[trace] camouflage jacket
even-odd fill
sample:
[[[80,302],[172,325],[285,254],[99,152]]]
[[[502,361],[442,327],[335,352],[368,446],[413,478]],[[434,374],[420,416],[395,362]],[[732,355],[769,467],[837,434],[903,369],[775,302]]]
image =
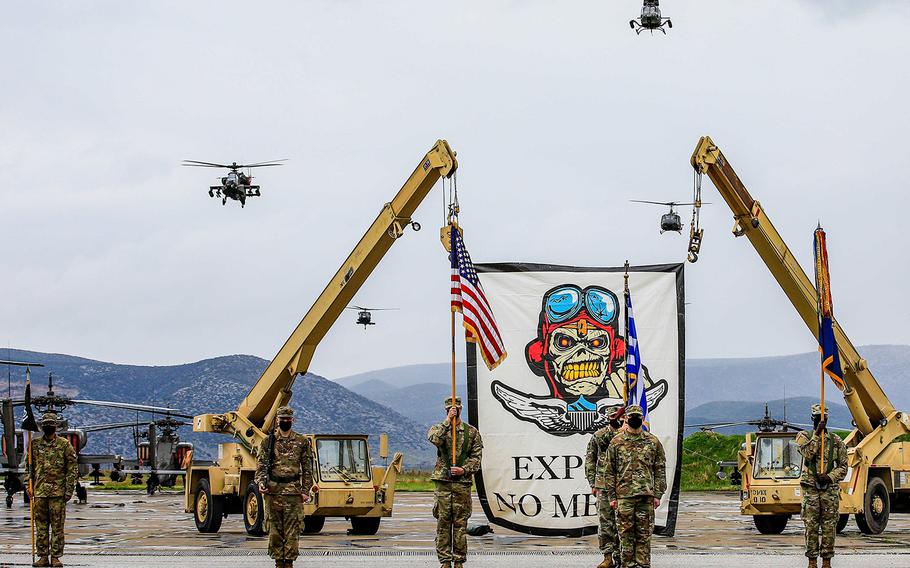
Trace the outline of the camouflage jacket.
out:
[[[606,464],[607,449],[611,441],[617,432],[610,425],[595,431],[588,443],[586,454],[585,465],[585,474],[590,487],[601,489],[605,488],[603,477]]]
[[[604,478],[605,488],[610,500],[641,496],[661,497],[667,489],[665,452],[662,445],[656,436],[646,431],[635,433],[625,430],[616,434],[608,447]]]
[[[457,427],[456,444],[456,465],[465,469],[465,474],[459,478],[453,479],[447,474],[451,465],[452,447],[452,440],[451,425],[449,420],[430,427],[427,438],[437,449],[437,462],[431,478],[435,481],[452,481],[468,485],[472,483],[473,475],[479,472],[481,468],[482,452],[483,447],[481,436],[478,430],[465,422],[460,422]]]
[[[813,432],[802,431],[797,436],[796,441],[804,461],[800,481],[801,485],[815,486],[819,463],[821,438]],[[846,477],[847,467],[847,447],[838,435],[826,431],[825,444],[825,471],[834,483],[838,483]]]
[[[59,435],[50,440],[46,435],[32,441],[32,462],[31,473],[34,484],[33,493],[35,497],[71,497],[75,489],[78,476],[78,460],[75,450],[68,439]]]
[[[266,486],[270,494],[277,495],[287,495],[308,494],[312,488],[313,482],[313,453],[310,438],[292,431],[286,437],[276,432],[275,439],[275,445],[272,457],[271,476],[267,474],[268,451],[267,453],[268,438],[261,443],[257,451],[258,462],[254,479],[258,485]]]

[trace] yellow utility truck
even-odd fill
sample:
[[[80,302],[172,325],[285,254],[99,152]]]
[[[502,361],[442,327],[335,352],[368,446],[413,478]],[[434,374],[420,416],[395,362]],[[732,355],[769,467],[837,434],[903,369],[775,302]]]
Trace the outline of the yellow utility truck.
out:
[[[319,343],[395,241],[402,236],[408,224],[416,231],[420,226],[410,218],[440,177],[452,177],[457,167],[456,156],[445,140],[439,140],[423,158],[392,201],[385,204],[377,217],[236,410],[196,416],[193,421],[194,431],[229,435],[236,441],[219,444],[217,460],[211,464],[186,464],[185,511],[194,514],[197,530],[206,533],[217,532],[227,514],[243,514],[247,533],[263,535],[268,529],[263,498],[253,480],[257,462],[256,451],[274,427],[278,408],[287,404],[292,396],[291,388],[297,376],[306,372]],[[304,532],[319,532],[326,517],[350,518],[353,533],[376,534],[382,517],[391,517],[397,476],[402,470],[402,456],[397,452],[386,469],[371,466],[366,435],[311,434],[315,456],[314,498],[305,507]],[[380,453],[387,455],[387,442],[383,437]]]
[[[850,514],[854,514],[859,529],[866,534],[877,534],[884,531],[891,512],[910,512],[910,442],[899,441],[910,433],[910,416],[895,409],[857,350],[835,320],[834,330],[846,382],[842,395],[852,415],[855,428],[845,440],[848,450],[848,474],[840,485],[840,531],[846,524]],[[818,338],[818,293],[813,283],[802,269],[758,201],[753,199],[724,155],[709,137],[701,137],[691,159],[697,175],[707,174],[734,214],[733,234],[737,237],[746,236],[811,332]],[[741,482],[741,513],[752,516],[757,529],[763,534],[781,534],[792,515],[800,513],[801,491],[799,480],[803,465],[796,443],[796,432],[759,432],[748,436],[736,459]]]

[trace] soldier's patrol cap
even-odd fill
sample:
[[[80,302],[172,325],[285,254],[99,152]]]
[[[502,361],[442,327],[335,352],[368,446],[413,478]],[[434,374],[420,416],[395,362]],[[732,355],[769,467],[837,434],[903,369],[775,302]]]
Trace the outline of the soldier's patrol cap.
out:
[[[41,423],[44,424],[51,423],[55,424],[59,421],[59,417],[54,411],[48,411],[42,414]]]
[[[283,406],[278,409],[276,414],[278,418],[291,418],[295,415],[293,409],[288,406]]]
[[[811,411],[811,415],[815,416],[817,415],[819,416],[823,414],[821,404],[814,404],[812,407]],[[827,415],[827,410],[826,408],[824,414]]]
[[[445,400],[444,404],[446,409],[451,408],[452,406],[452,397],[450,397]],[[454,405],[459,408],[462,408],[462,402],[460,397],[455,397],[454,400]]]
[[[640,405],[631,405],[627,407],[625,414],[630,416],[633,415],[643,416],[643,411]]]

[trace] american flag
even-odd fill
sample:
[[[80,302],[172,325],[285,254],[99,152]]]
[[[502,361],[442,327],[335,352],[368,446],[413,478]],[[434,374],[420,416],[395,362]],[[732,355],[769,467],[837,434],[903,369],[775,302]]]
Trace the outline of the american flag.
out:
[[[466,340],[478,344],[487,369],[493,370],[504,360],[507,354],[491,309],[484,293],[475,268],[458,229],[454,225],[450,225],[451,295],[451,309],[463,313],[463,322],[466,332]]]

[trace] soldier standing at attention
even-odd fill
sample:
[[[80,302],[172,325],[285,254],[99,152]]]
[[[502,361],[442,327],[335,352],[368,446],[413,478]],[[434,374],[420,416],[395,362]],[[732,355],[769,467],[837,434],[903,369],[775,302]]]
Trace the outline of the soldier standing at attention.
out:
[[[611,506],[616,510],[623,568],[650,568],[650,541],[654,526],[654,511],[660,504],[660,499],[667,489],[665,452],[658,438],[642,429],[643,419],[642,407],[632,404],[626,411],[626,427],[614,437],[608,448],[605,478],[605,483]]]
[[[33,483],[30,496],[34,514],[36,529],[37,560],[32,566],[41,567],[60,567],[64,564],[60,561],[64,548],[64,531],[66,504],[72,497],[76,485],[78,474],[77,454],[68,439],[56,435],[58,417],[52,410],[44,413],[41,419],[41,425],[44,435],[32,442],[30,475]]]
[[[847,469],[847,449],[840,437],[826,431],[827,412],[823,415],[820,403],[812,406],[812,417],[814,429],[811,435],[804,431],[798,433],[796,441],[804,460],[804,466],[800,480],[802,492],[802,505],[801,514],[805,527],[806,553],[809,568],[817,568],[817,557],[821,555],[823,568],[830,568],[833,555],[837,523],[839,519],[840,482],[845,478]],[[824,471],[820,471],[821,441],[824,436]],[[819,549],[819,533],[821,533],[821,549]]]
[[[449,413],[445,421],[430,428],[427,439],[437,448],[437,463],[432,476],[435,486],[433,514],[437,521],[436,551],[442,568],[447,568],[454,563],[454,568],[462,568],[467,556],[467,522],[471,514],[472,504],[472,476],[480,471],[482,455],[482,440],[478,429],[460,420],[462,405],[460,397],[446,399],[444,404]],[[456,461],[452,464],[452,423],[456,429]]]
[[[586,454],[585,471],[588,483],[592,490],[593,495],[597,497],[597,505],[599,516],[598,538],[599,542],[599,547],[604,556],[604,561],[596,568],[611,568],[619,565],[619,558],[620,550],[616,523],[615,512],[612,508],[607,494],[604,478],[608,446],[613,438],[619,431],[622,426],[622,419],[621,406],[614,406],[609,409],[610,423],[594,433],[589,441]]]
[[[298,538],[301,531],[302,504],[309,502],[313,481],[313,455],[309,438],[295,432],[291,428],[293,424],[293,409],[283,405],[277,412],[278,427],[261,445],[258,452],[258,463],[255,475],[255,480],[266,501],[270,519],[269,542],[269,556],[275,560],[275,568],[292,568],[294,560],[298,557]]]

